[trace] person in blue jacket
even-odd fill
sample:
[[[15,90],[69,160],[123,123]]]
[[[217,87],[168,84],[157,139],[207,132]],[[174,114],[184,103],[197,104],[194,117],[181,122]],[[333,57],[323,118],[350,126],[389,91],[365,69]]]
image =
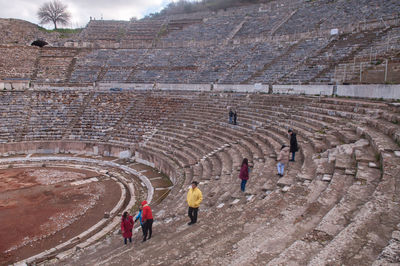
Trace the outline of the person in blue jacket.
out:
[[[142,220],[142,213],[143,207],[141,206],[139,206],[139,212],[135,218],[135,222],[137,222],[139,220],[142,230],[143,235],[144,237],[144,226]]]

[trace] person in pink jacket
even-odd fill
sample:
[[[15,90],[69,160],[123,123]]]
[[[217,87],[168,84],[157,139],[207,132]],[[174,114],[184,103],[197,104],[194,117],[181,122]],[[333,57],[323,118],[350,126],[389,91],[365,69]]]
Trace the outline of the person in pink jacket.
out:
[[[127,242],[127,239],[129,239],[129,242],[132,243],[132,232],[134,224],[133,217],[128,214],[128,212],[124,212],[121,222],[121,231],[124,239],[124,243],[126,246]]]
[[[249,178],[249,174],[248,159],[246,158],[244,158],[242,162],[241,168],[240,172],[239,177],[242,181],[241,182],[241,191],[244,192],[245,192],[245,188],[247,181]]]

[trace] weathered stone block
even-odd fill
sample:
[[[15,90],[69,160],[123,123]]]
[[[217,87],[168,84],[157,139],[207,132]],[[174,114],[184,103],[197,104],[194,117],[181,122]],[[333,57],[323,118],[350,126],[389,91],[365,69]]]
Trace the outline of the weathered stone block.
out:
[[[346,169],[345,172],[346,175],[353,175],[353,177],[356,173],[357,172],[353,169]]]
[[[322,178],[322,181],[326,181],[327,182],[331,181],[332,177],[332,175],[326,174],[324,174]]]
[[[335,164],[335,168],[344,170],[352,167],[352,160],[350,156],[348,155],[342,154],[340,154],[336,156]]]
[[[359,150],[355,150],[354,154],[355,154],[356,161],[359,162],[369,162],[375,159],[374,158],[371,154],[369,154],[364,151]]]
[[[294,181],[293,180],[293,179],[287,177],[283,177],[279,179],[277,183],[277,185],[281,187],[288,186],[292,185]]]
[[[376,163],[372,162],[369,162],[368,165],[370,168],[379,168],[379,167]]]
[[[393,231],[392,234],[392,238],[398,241],[400,241],[400,231]]]
[[[311,176],[299,173],[298,175],[297,173],[297,180],[302,181],[304,181],[309,180],[309,181],[313,180],[313,177]]]

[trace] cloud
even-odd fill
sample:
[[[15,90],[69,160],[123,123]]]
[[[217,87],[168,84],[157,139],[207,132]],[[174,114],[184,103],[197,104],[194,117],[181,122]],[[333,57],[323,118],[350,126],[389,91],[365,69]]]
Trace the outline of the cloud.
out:
[[[91,0],[60,0],[67,5],[72,16],[71,19],[71,24],[66,27],[84,27],[89,22],[90,17],[98,19],[111,20],[128,20],[133,17],[141,18],[150,13],[158,12],[172,0],[115,0],[111,1],[107,0],[99,0],[95,1]],[[39,0],[35,1],[21,0],[0,0],[0,18],[14,18],[26,20],[38,25],[39,21],[36,15],[37,11],[42,4],[49,1],[47,0]],[[48,26],[51,27],[50,23]]]

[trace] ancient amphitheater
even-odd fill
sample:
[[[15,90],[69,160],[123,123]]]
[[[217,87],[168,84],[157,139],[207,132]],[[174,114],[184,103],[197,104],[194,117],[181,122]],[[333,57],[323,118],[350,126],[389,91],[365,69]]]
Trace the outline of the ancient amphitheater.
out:
[[[278,0],[263,4],[249,5],[211,12],[158,16],[132,21],[91,20],[81,32],[65,36],[40,30],[36,25],[13,19],[0,19],[0,241],[0,264],[89,265],[382,265],[400,264],[400,61],[400,6],[398,0],[330,0],[300,1]],[[152,240],[141,243],[141,233],[136,223],[133,244],[124,246],[119,230],[120,216],[124,209],[136,213],[139,203],[145,199],[150,202],[155,216]],[[300,150],[282,178],[276,174],[276,158],[282,144],[288,144],[288,128],[297,132]],[[197,225],[188,226],[186,192],[193,179],[198,181],[204,197]],[[248,158],[252,167],[246,193],[241,193],[238,175],[242,158]],[[228,124],[228,107],[234,107],[238,113],[238,125]],[[37,39],[49,42],[45,47],[30,46]]]

